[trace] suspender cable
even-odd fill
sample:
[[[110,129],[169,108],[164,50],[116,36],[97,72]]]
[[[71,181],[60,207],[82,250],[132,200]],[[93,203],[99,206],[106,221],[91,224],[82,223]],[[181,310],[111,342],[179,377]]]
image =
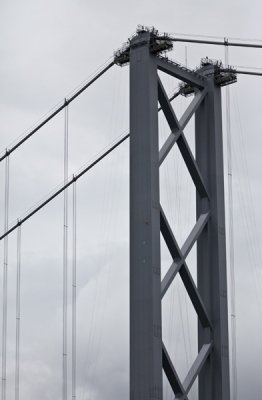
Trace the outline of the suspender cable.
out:
[[[5,151],[5,153],[0,156],[0,162],[2,161],[9,155],[18,148],[41,128],[66,107],[70,103],[74,100],[83,92],[90,86],[108,70],[114,65],[114,61],[112,61],[103,68],[90,80],[82,86],[75,92],[71,96],[67,98],[65,102],[50,113],[38,124],[24,136],[19,140],[15,144]]]
[[[19,223],[17,223],[12,226],[5,232],[0,236],[0,241],[2,240],[17,228],[21,224],[22,224],[29,219],[49,203],[60,194],[67,188],[84,175],[115,149],[121,145],[125,141],[130,137],[129,133],[121,137],[121,139],[117,140],[115,144],[112,145],[92,162],[85,167],[79,172],[72,177],[67,183],[62,185],[58,190],[54,191],[52,195],[51,195],[36,206],[24,216],[19,220]]]
[[[231,287],[231,344],[232,372],[232,400],[237,400],[237,375],[236,352],[236,324],[235,289],[235,277],[234,254],[234,235],[233,212],[233,199],[232,176],[232,141],[231,134],[230,93],[230,89],[228,84],[226,87],[226,120],[227,142],[227,158],[228,180],[228,205],[229,211],[228,215],[229,239],[228,243],[229,251],[229,264]],[[229,65],[229,53],[227,45],[225,48],[225,61],[227,68]]]
[[[68,190],[67,187],[64,191],[64,207],[63,230],[63,340],[62,347],[63,345],[62,355],[63,353],[62,362],[62,368],[63,372],[62,383],[62,399],[65,400],[67,399],[67,302],[68,270]],[[68,184],[68,107],[65,107],[64,133],[64,185]]]
[[[30,211],[15,224],[1,235],[0,236],[0,241],[2,240],[18,227],[21,223],[22,224],[29,219],[36,213],[39,211],[71,185],[91,169],[114,150],[130,137],[130,132],[117,139],[115,143],[113,144],[92,162],[81,170],[81,171],[75,174],[72,179],[65,184],[65,182],[62,187],[57,190],[45,200],[43,201]],[[176,91],[168,100],[171,101],[178,97],[181,91]],[[158,107],[158,111],[162,111],[162,107]]]
[[[0,162],[2,161],[10,154],[23,144],[27,140],[33,135],[43,126],[48,122],[56,115],[65,108],[66,104],[64,103],[53,111],[45,118],[24,136],[15,144],[8,149],[4,154],[0,156]],[[258,48],[262,48],[262,44],[250,43],[230,42],[227,40],[222,41],[202,40],[192,39],[188,38],[170,37],[170,40],[177,42],[194,43],[207,44],[229,46],[243,47]],[[89,81],[85,84],[70,97],[67,100],[67,105],[71,102],[77,97],[84,91],[101,76],[114,65],[114,61],[112,61],[107,65],[99,72]],[[254,75],[262,75],[261,73],[250,72],[246,71],[239,71],[238,73]],[[161,37],[158,38],[161,39]]]
[[[62,185],[58,190],[54,191],[52,195],[51,195],[40,203],[34,208],[30,211],[15,224],[6,231],[0,236],[0,241],[6,237],[12,232],[29,219],[35,214],[39,211],[70,186],[76,181],[84,175],[115,149],[121,145],[125,141],[130,137],[129,132],[120,139],[116,141],[116,143],[111,146],[93,161],[76,174],[67,183]]]
[[[16,348],[15,381],[15,400],[19,400],[19,390],[20,368],[20,298],[21,276],[21,224],[18,228],[17,233],[17,271],[16,294]]]
[[[76,181],[73,184],[73,237],[72,266],[72,400],[76,399],[76,284],[76,228]]]
[[[1,399],[4,400],[6,399],[6,348],[7,326],[7,291],[8,269],[8,236],[6,236],[4,240],[4,250],[3,273],[3,313],[2,336],[2,384]],[[9,203],[9,157],[6,157],[5,172],[5,192],[4,215],[4,231],[7,232],[8,230]]]

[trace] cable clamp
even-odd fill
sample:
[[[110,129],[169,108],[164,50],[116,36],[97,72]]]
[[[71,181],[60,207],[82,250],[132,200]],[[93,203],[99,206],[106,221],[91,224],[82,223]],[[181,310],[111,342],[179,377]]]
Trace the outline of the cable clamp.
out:
[[[73,173],[72,180],[74,182],[76,182],[78,178],[78,176],[74,174]]]

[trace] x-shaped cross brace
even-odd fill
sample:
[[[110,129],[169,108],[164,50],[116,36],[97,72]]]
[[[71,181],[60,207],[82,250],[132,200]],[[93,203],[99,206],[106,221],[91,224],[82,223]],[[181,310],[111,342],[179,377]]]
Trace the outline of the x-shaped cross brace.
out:
[[[173,260],[172,264],[161,282],[161,291],[162,299],[177,274],[179,273],[202,326],[212,329],[212,324],[207,311],[186,263],[186,258],[192,248],[206,226],[210,217],[209,211],[201,214],[192,230],[181,249],[180,249],[162,208],[160,210],[160,224],[161,232],[169,250]],[[207,92],[205,88],[199,88],[193,100],[186,110],[179,122],[178,121],[164,88],[160,79],[158,77],[158,98],[162,109],[169,125],[171,132],[168,138],[162,147],[159,154],[159,164],[160,166],[176,142],[200,197],[209,199],[209,195],[197,164],[184,135],[183,131],[188,122],[197,109],[206,95]],[[183,383],[180,380],[172,362],[163,343],[162,352],[163,368],[174,393],[176,398],[183,399],[188,399],[188,393],[212,349],[212,343],[208,343],[203,345]]]

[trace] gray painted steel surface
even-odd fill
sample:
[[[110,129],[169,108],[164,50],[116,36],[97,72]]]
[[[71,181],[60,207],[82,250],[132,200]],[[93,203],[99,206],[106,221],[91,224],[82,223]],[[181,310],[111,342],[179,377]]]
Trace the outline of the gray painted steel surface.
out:
[[[162,399],[162,351],[161,328],[161,293],[160,260],[160,219],[159,196],[159,163],[158,140],[158,99],[156,58],[150,54],[148,42],[150,37],[149,32],[134,38],[131,43],[130,56],[130,400]],[[143,44],[138,47],[140,41],[144,40]]]
[[[196,158],[199,168],[206,183],[210,196],[210,201],[197,195],[197,216],[210,210],[211,216],[209,223],[204,229],[198,241],[197,248],[197,270],[198,289],[211,317],[213,328],[211,332],[199,324],[199,349],[206,343],[213,341],[213,350],[210,357],[202,368],[199,378],[199,399],[204,400],[230,400],[229,369],[228,333],[227,281],[226,260],[225,221],[224,190],[223,151],[222,128],[221,89],[215,85],[211,76],[208,80],[208,94],[196,112],[195,118]]]
[[[164,58],[151,54],[150,49],[156,37],[151,31],[139,32],[131,41],[129,58],[130,64],[130,400],[144,400],[163,399],[162,379],[162,367],[173,390],[175,397],[186,400],[196,378],[199,377],[199,400],[230,400],[229,379],[227,287],[224,194],[221,91],[212,73],[212,65],[195,72],[182,68]],[[178,273],[181,277],[198,317],[198,354],[183,383],[177,374],[174,361],[170,357],[162,339],[161,314],[161,300]],[[184,244],[180,249],[159,201],[159,168],[174,145],[178,146],[196,188],[197,196],[196,223]],[[157,73],[158,69],[190,84],[195,92],[195,97],[179,122]],[[174,260],[161,283],[160,265],[160,231]],[[158,101],[170,127],[171,133],[159,153],[158,140]],[[195,112],[196,158],[192,152],[182,131]],[[194,281],[186,262],[186,257],[197,241],[197,285]]]

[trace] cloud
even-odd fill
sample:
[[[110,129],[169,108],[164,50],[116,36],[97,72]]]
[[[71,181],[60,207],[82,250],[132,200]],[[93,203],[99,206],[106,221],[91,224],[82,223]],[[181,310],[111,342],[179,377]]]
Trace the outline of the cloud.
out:
[[[257,0],[248,8],[245,1],[211,4],[205,1],[181,3],[170,1],[159,3],[133,1],[132,4],[115,0],[111,2],[69,1],[32,1],[3,3],[0,17],[1,37],[0,49],[2,56],[0,67],[1,90],[0,109],[1,149],[5,147],[30,126],[110,57],[113,53],[135,30],[138,23],[154,24],[160,31],[205,34],[238,37],[262,37],[260,25],[261,5]],[[77,397],[82,400],[128,398],[129,371],[128,334],[129,308],[128,303],[129,177],[128,142],[77,183],[77,257],[78,279],[77,302]],[[239,77],[231,92],[232,109],[233,179],[234,201],[237,320],[237,345],[239,392],[239,400],[250,397],[248,390],[252,388],[252,399],[260,399],[261,385],[258,373],[261,368],[261,305],[260,301],[261,253],[260,247],[262,214],[259,208],[262,200],[260,150],[262,143],[260,132],[260,105],[261,81],[257,78]],[[61,397],[62,377],[62,273],[63,197],[59,198],[22,227],[21,358],[21,398],[46,400]],[[91,159],[129,126],[128,83],[128,69],[115,67],[69,107],[69,169],[70,175]],[[25,144],[11,157],[10,220],[14,220],[63,180],[63,136],[64,122],[62,114]],[[178,368],[183,376],[196,351],[194,312],[179,283],[175,283],[166,300],[164,315],[165,332],[170,350],[179,364]],[[162,183],[161,200],[181,245],[194,221],[194,205],[191,183],[186,177],[180,157],[174,150],[174,158],[161,167]],[[16,250],[16,234],[11,234],[9,247],[8,381],[8,398],[13,395],[14,384]],[[187,45],[189,67],[197,66],[202,56],[224,59],[223,48]],[[261,54],[255,50],[230,49],[229,54],[231,65],[261,65]],[[69,190],[69,270],[71,274],[72,239],[72,194]],[[171,56],[182,63],[185,59],[185,44],[176,44]],[[4,165],[0,165],[0,206],[3,211],[3,191]],[[166,250],[162,249],[164,268],[168,267],[170,260]],[[180,99],[175,104],[178,115],[185,106],[185,101]],[[71,351],[69,346],[69,395],[71,388]],[[195,252],[188,261],[195,276]],[[193,147],[193,124],[186,132]],[[71,275],[69,281],[69,319],[71,314]],[[160,132],[164,136],[168,133],[165,124],[160,123]],[[177,83],[169,80],[166,87],[172,91]],[[69,345],[71,338],[69,321]],[[3,212],[0,221],[3,227]],[[0,246],[0,257],[4,248]]]

